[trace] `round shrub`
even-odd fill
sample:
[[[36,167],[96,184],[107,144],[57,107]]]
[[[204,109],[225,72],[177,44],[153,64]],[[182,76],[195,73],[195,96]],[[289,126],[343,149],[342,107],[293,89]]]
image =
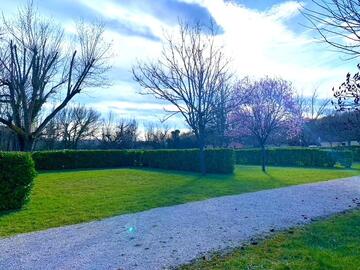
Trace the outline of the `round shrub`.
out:
[[[0,211],[8,210],[17,209],[21,208],[27,200],[29,196],[33,183],[34,178],[36,174],[34,167],[34,163],[29,153],[14,153],[0,152]]]

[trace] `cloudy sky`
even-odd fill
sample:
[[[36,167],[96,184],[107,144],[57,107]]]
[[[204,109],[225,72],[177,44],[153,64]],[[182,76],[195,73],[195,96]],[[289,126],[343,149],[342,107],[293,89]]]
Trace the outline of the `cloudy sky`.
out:
[[[113,85],[105,89],[92,89],[77,98],[77,102],[85,103],[105,113],[110,110],[117,114],[122,118],[135,118],[141,121],[156,121],[164,117],[164,105],[150,97],[137,94],[142,90],[132,81],[131,66],[139,59],[144,60],[156,57],[161,48],[161,42],[164,31],[175,31],[178,20],[208,22],[211,18],[222,30],[219,37],[225,45],[227,54],[232,58],[235,71],[239,77],[247,75],[257,77],[265,75],[280,76],[294,82],[298,92],[309,94],[317,87],[323,97],[331,97],[331,88],[343,80],[348,71],[355,72],[356,62],[344,61],[344,57],[327,46],[318,42],[314,33],[301,24],[307,24],[300,12],[301,6],[312,7],[311,1],[257,0],[237,0],[233,1],[223,0],[39,0],[35,2],[42,14],[53,18],[69,30],[78,18],[89,20],[100,19],[106,23],[107,37],[113,42],[113,68],[110,75]],[[26,0],[2,0],[1,10],[7,16],[14,14],[18,6],[24,4]],[[177,118],[169,121],[171,128],[181,127],[181,123]]]

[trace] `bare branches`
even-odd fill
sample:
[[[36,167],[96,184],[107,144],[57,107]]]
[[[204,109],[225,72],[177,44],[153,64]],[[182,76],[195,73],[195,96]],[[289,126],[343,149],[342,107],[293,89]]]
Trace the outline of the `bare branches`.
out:
[[[149,63],[140,63],[132,69],[134,78],[143,88],[145,94],[150,94],[160,99],[165,100],[173,105],[177,109],[171,112],[179,111],[198,139],[201,154],[204,147],[206,134],[206,130],[214,119],[215,112],[219,109],[217,106],[219,101],[220,89],[227,89],[223,86],[230,83],[231,74],[229,71],[229,60],[223,55],[222,48],[215,45],[215,32],[205,33],[204,27],[199,24],[192,26],[185,24],[180,24],[178,35],[172,36],[168,34],[165,41],[160,59],[155,62]],[[204,174],[204,167],[202,171]]]
[[[19,9],[17,16],[12,19],[3,17],[4,33],[0,42],[0,121],[4,123],[18,135],[20,142],[21,150],[31,150],[33,142],[41,133],[49,122],[78,94],[86,87],[103,86],[106,80],[105,73],[109,69],[108,60],[109,45],[103,41],[104,29],[103,25],[98,23],[90,25],[83,23],[78,24],[76,37],[73,42],[78,48],[69,54],[69,46],[63,31],[60,27],[48,19],[40,17],[32,3],[30,1],[27,6]],[[44,104],[55,100],[57,104],[52,111],[46,110],[47,115],[39,122],[39,115],[45,113]]]
[[[167,143],[171,136],[170,129],[167,125],[158,125],[154,123],[148,123],[145,127],[144,138],[147,145],[152,147],[156,149],[157,148],[162,148],[162,149],[167,147]]]
[[[312,29],[316,30],[320,35],[323,41],[327,43],[341,52],[347,55],[351,58],[356,58],[360,56],[360,1],[354,0],[312,0],[316,7],[315,9],[304,8],[303,14],[310,22],[312,25]],[[360,85],[359,72],[352,77],[348,74],[345,82],[340,85],[337,90],[333,89],[334,96],[337,100],[336,108],[341,111],[346,110],[359,109],[360,91],[359,92]]]
[[[101,148],[110,149],[129,149],[133,148],[137,140],[138,134],[138,123],[134,120],[114,119],[114,115],[110,112],[107,118],[103,120],[101,131],[101,136],[99,139]]]
[[[219,48],[215,48],[214,41],[214,36],[207,36],[202,33],[202,28],[199,24],[192,28],[188,25],[180,25],[179,37],[175,38],[168,36],[162,52],[161,59],[154,63],[141,63],[133,68],[134,79],[144,88],[145,93],[154,95],[156,97],[170,102],[185,118],[190,127],[195,131],[200,128],[198,120],[196,115],[201,115],[202,121],[209,122],[213,116],[213,111],[218,89],[224,84],[228,83],[230,78],[228,70],[228,62]]]
[[[312,120],[316,120],[329,114],[333,111],[333,107],[331,105],[331,99],[329,98],[320,98],[318,93],[318,89],[316,88],[315,88],[310,97],[298,96],[297,99],[299,106],[299,107],[302,112],[302,117],[305,119]]]
[[[310,28],[318,32],[320,35],[323,41],[327,43],[336,49],[348,55],[352,58],[360,56],[360,13],[359,15],[360,8],[360,2],[356,0],[312,0],[315,6],[315,9],[304,8],[303,15],[308,19],[311,24]]]
[[[79,142],[86,139],[91,139],[95,137],[98,129],[99,124],[100,120],[100,113],[91,108],[87,108],[80,105],[74,107],[66,108],[59,113],[56,117],[56,123],[59,135],[66,149],[77,149]]]
[[[360,107],[360,76],[359,71],[352,76],[349,72],[346,77],[346,81],[339,86],[338,89],[333,88],[334,96],[337,100],[338,101],[334,104],[337,110],[342,111],[356,110],[358,111]],[[357,68],[360,69],[360,63]]]

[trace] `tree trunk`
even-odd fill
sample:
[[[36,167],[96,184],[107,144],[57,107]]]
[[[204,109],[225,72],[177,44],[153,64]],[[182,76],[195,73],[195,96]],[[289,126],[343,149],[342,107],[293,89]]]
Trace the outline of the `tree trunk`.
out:
[[[266,154],[265,145],[262,144],[261,147],[261,161],[262,171],[265,172],[266,172]]]
[[[204,136],[199,136],[199,153],[200,167],[200,171],[202,175],[206,175],[206,170],[205,153],[205,141],[203,137]]]
[[[19,151],[26,152],[31,152],[33,149],[34,143],[34,139],[28,136],[18,135]]]

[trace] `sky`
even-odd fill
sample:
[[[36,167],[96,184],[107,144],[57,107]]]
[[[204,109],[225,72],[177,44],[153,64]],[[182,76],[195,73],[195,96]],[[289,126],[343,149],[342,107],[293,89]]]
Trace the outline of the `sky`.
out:
[[[52,18],[68,31],[72,31],[75,22],[81,19],[86,21],[101,20],[106,24],[106,38],[112,42],[112,68],[109,74],[111,86],[104,88],[88,89],[76,98],[75,102],[94,107],[105,115],[111,110],[118,118],[129,119],[137,119],[139,123],[150,121],[157,123],[166,116],[164,109],[167,104],[146,95],[139,94],[142,89],[133,81],[131,68],[138,61],[150,61],[159,55],[164,32],[176,31],[178,21],[201,22],[205,24],[213,20],[220,30],[218,36],[226,53],[232,60],[233,69],[237,77],[249,76],[255,78],[268,75],[281,77],[293,82],[296,89],[301,94],[310,95],[316,87],[321,97],[331,97],[332,87],[337,86],[343,81],[347,72],[356,72],[356,60],[346,60],[345,57],[319,41],[317,34],[303,25],[309,25],[301,14],[302,7],[314,7],[310,0],[298,1],[270,0],[112,0],[37,0],[33,1],[41,14]],[[27,4],[25,0],[1,0],[0,10],[4,13],[5,17],[14,15],[19,5]],[[169,128],[184,128],[182,118],[174,117],[166,121]]]

